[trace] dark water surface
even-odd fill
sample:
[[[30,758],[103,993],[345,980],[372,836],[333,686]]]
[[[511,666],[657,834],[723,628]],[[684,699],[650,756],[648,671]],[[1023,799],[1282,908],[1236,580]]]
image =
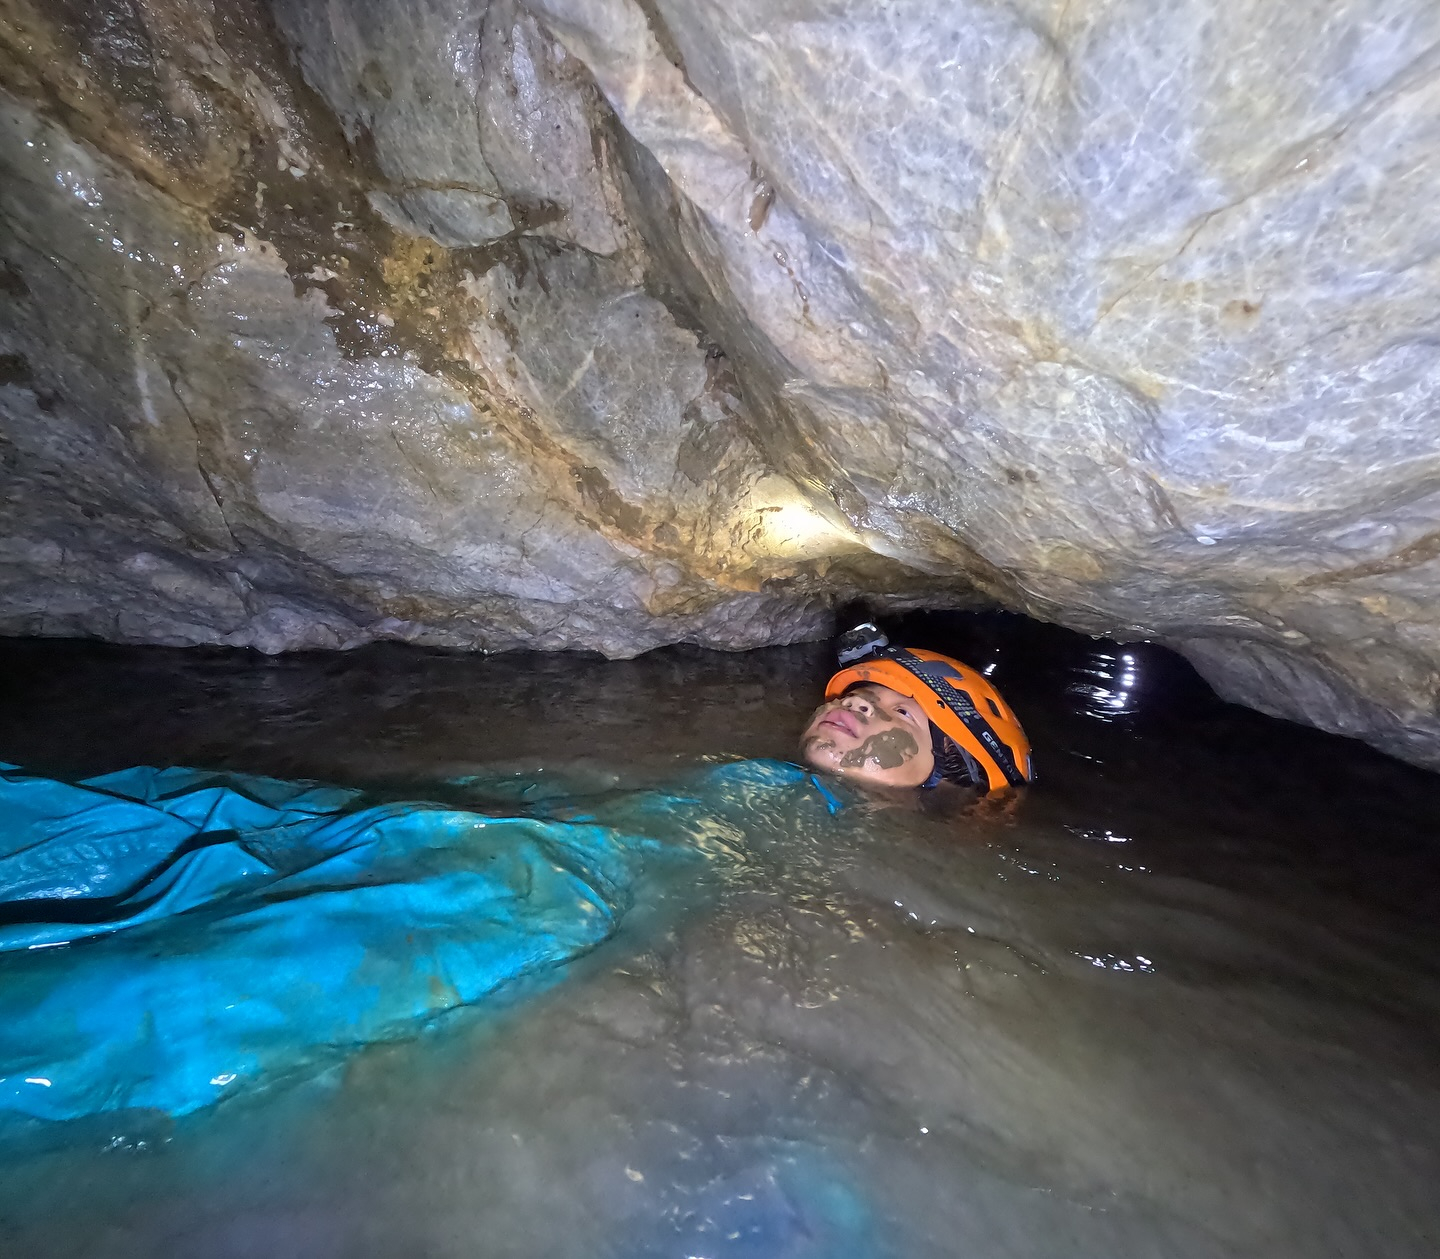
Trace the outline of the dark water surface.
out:
[[[905,638],[987,667],[1032,734],[1042,782],[1017,800],[978,802],[954,789],[901,805],[855,798],[833,819],[802,799],[755,793],[689,836],[708,872],[642,886],[619,934],[543,989],[449,1019],[416,1041],[358,1052],[345,1066],[173,1122],[125,1115],[46,1131],[0,1154],[0,1255],[109,1257],[650,1256],[1435,1256],[1440,1238],[1440,779],[1345,742],[1218,703],[1178,659],[1154,647],[1103,644],[1009,617],[914,617]],[[636,791],[692,782],[697,765],[736,758],[786,757],[828,671],[828,648],[802,647],[730,656],[676,648],[623,663],[548,654],[473,658],[394,647],[291,657],[15,641],[0,644],[0,759],[66,778],[148,763],[222,768],[359,786],[381,797],[464,801],[469,777],[504,772],[533,797],[553,781],[622,819]]]

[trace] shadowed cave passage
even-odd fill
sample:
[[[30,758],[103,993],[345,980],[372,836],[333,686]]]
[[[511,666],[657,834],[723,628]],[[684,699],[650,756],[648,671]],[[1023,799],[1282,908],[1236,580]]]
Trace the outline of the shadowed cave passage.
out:
[[[969,1252],[1071,1255],[1429,1255],[1440,1089],[1432,1048],[1440,1022],[1434,836],[1440,781],[1360,745],[1220,703],[1181,660],[1160,648],[1088,639],[1007,615],[929,614],[886,624],[905,639],[985,667],[1025,722],[1042,776],[1019,800],[988,807],[959,792],[912,809],[871,809],[855,794],[835,816],[808,790],[714,785],[733,758],[784,757],[830,666],[821,645],[726,655],[672,647],[624,663],[564,654],[472,656],[389,646],[285,656],[29,641],[4,643],[0,757],[68,780],[144,762],[308,778],[364,791],[366,802],[423,799],[474,810],[568,809],[687,850],[686,864],[643,872],[615,935],[548,980],[453,1013],[414,1039],[375,1047],[178,1120],[125,1112],[19,1134],[4,1153],[0,1220],[16,1253],[62,1256],[471,1254],[478,1235],[491,1255],[936,1255]]]

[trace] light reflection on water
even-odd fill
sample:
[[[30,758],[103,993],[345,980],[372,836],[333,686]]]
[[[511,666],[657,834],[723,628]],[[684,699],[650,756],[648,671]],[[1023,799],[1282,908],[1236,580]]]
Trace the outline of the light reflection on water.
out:
[[[411,1043],[365,1051],[342,1070],[171,1125],[155,1119],[85,1126],[9,1154],[0,1170],[0,1233],[10,1254],[72,1256],[665,1256],[923,1255],[1432,1256],[1440,1108],[1434,835],[1440,781],[1349,744],[1221,706],[1157,648],[1104,646],[1009,619],[916,618],[910,639],[979,664],[1015,705],[1035,743],[1041,785],[1018,800],[974,801],[955,791],[894,804],[853,800],[836,818],[807,793],[737,788],[686,824],[708,874],[642,885],[620,934],[548,987],[514,994],[504,1012],[467,1013]],[[646,789],[700,791],[692,775],[708,758],[784,756],[826,674],[823,650],[800,648],[725,657],[675,650],[620,664],[553,655],[475,659],[398,649],[286,658],[18,644],[0,648],[8,690],[0,714],[0,758],[75,774],[163,760],[360,784],[398,795],[542,806],[578,791],[584,812],[638,826]]]
[[[1140,700],[1139,687],[1140,664],[1136,652],[1095,650],[1076,669],[1079,678],[1067,687],[1068,693],[1078,698],[1085,712],[1098,719],[1108,721],[1135,710]]]

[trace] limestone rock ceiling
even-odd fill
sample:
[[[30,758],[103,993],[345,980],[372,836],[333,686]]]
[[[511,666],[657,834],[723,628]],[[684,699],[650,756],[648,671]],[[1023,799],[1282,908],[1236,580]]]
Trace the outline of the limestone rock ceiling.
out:
[[[894,607],[995,602],[1092,632],[1157,639],[1182,649],[1225,696],[1440,766],[1440,425],[1436,418],[1440,297],[1440,9],[1421,0],[958,3],[954,0],[349,0],[0,0],[0,631],[287,649],[393,638],[487,650],[526,645],[632,654],[671,640],[739,648],[823,634],[834,601],[864,595]]]

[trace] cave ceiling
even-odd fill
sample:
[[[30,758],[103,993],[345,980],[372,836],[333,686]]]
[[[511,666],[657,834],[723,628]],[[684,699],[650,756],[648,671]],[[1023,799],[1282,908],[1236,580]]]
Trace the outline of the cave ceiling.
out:
[[[1440,356],[1440,9],[1424,0],[968,2],[949,0],[408,0],[0,0],[0,632],[291,650],[393,639],[473,650],[581,648],[624,657],[673,641],[736,649],[823,636],[838,603],[861,597],[882,608],[1002,606],[1089,632],[1175,646],[1227,697],[1440,767]]]

